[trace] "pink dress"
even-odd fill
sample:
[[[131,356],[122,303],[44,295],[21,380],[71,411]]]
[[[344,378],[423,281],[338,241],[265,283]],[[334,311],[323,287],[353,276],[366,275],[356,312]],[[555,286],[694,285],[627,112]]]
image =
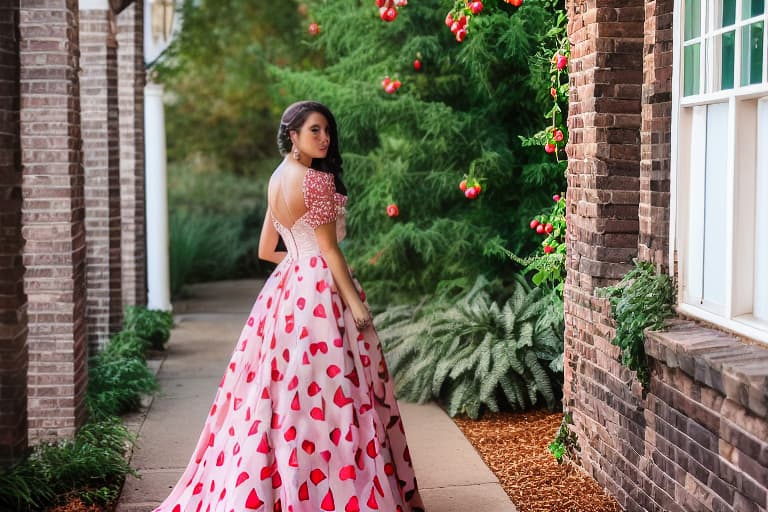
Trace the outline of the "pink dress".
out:
[[[332,174],[309,169],[304,179],[304,199],[308,210],[290,229],[273,220],[287,247],[289,253],[269,277],[256,300],[233,353],[188,466],[168,498],[154,511],[159,512],[226,512],[261,511],[278,512],[359,511],[414,512],[423,510],[390,375],[374,328],[358,332],[351,313],[336,292],[331,272],[318,247],[313,228],[343,216],[346,197],[335,192]]]

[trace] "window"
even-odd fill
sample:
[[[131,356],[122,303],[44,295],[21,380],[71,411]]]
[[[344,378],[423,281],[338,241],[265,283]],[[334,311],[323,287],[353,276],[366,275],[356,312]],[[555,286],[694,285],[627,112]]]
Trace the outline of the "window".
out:
[[[677,0],[675,36],[673,114],[672,250],[676,250],[680,288],[679,307],[682,312],[704,319],[753,338],[768,342],[768,17],[767,0]]]

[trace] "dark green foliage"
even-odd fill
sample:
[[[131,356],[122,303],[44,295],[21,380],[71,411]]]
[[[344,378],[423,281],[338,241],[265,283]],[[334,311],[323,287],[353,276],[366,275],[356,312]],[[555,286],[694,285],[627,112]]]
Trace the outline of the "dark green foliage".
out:
[[[531,74],[531,55],[536,52],[554,20],[550,1],[530,0],[517,12],[502,3],[489,3],[481,16],[474,18],[470,37],[459,45],[442,21],[450,6],[438,0],[425,0],[408,4],[393,23],[382,23],[374,5],[348,0],[315,3],[312,14],[322,27],[322,33],[310,43],[324,52],[327,65],[323,70],[301,71],[272,67],[277,102],[283,106],[297,99],[312,98],[327,103],[337,116],[350,198],[348,222],[350,238],[344,250],[373,299],[392,303],[435,292],[438,287],[462,285],[466,289],[480,273],[504,275],[512,272],[513,262],[482,255],[487,241],[498,236],[504,246],[519,252],[532,250],[536,243],[521,212],[539,210],[553,193],[564,188],[562,169],[539,148],[522,149],[518,136],[537,132],[549,103],[549,77],[544,73]],[[484,179],[484,190],[476,201],[468,201],[457,188],[462,176],[472,170]],[[402,80],[403,85],[395,94],[387,95],[379,84],[385,75]],[[389,219],[384,212],[388,203],[397,203],[401,216]],[[415,73],[411,61],[420,53],[423,69]],[[524,171],[535,167],[535,176]]]
[[[550,407],[554,407],[558,399],[558,385],[563,367],[562,304],[555,293],[545,294],[540,288],[530,289],[520,278],[505,293],[498,285],[480,277],[468,292],[454,299],[446,297],[436,301],[392,307],[377,317],[376,321],[392,372],[397,380],[399,396],[408,400],[422,402],[434,398],[444,402],[451,416],[461,413],[477,419],[484,407],[496,412],[505,405],[524,410],[542,400]],[[504,298],[496,302],[491,295],[495,293]]]
[[[612,343],[621,348],[621,362],[628,368],[637,372],[637,377],[646,391],[651,380],[644,345],[644,329],[656,330],[662,327],[665,319],[674,316],[675,287],[669,275],[657,273],[651,263],[635,260],[635,268],[630,271],[616,285],[598,290],[598,296],[610,298],[611,313],[616,325],[616,333]]]
[[[118,335],[128,336],[132,333],[147,342],[147,346],[154,349],[163,350],[170,336],[170,332],[173,325],[173,317],[171,312],[156,310],[150,310],[145,307],[135,306],[128,306],[125,311],[124,320],[124,331]],[[107,347],[107,350],[117,350],[113,347],[119,339],[113,338],[111,342]]]
[[[114,337],[102,351],[90,359],[87,399],[91,416],[97,419],[101,419],[138,409],[142,395],[153,392],[157,389],[156,378],[147,365],[143,354],[148,342],[137,333],[125,330]]]
[[[29,455],[14,465],[0,469],[0,509],[17,511],[40,510],[47,506],[56,505],[68,495],[77,495],[87,503],[106,503],[113,500],[118,496],[124,477],[128,474],[136,474],[126,460],[125,453],[136,439],[121,423],[118,418],[108,418],[98,422],[87,424],[81,428],[74,440],[36,446]]]
[[[298,13],[296,0],[269,2],[245,0],[185,0],[182,7],[183,29],[156,67],[159,80],[167,84],[169,92],[166,119],[168,135],[168,155],[170,160],[202,159],[214,168],[252,175],[258,170],[253,162],[276,156],[275,135],[280,113],[270,102],[267,90],[269,83],[266,70],[268,64],[304,66],[320,60],[311,49],[299,43],[309,22]]]
[[[569,425],[573,424],[571,413],[566,412],[563,417],[560,427],[553,441],[548,445],[548,449],[560,465],[564,458],[567,454],[571,459],[575,459],[576,453],[581,450],[578,441],[578,436],[570,430]]]

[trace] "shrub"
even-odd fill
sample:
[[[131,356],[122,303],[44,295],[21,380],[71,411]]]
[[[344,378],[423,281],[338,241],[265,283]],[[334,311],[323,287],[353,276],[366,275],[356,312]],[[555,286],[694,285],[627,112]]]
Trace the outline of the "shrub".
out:
[[[393,307],[377,316],[376,320],[401,397],[405,399],[420,402],[435,398],[444,402],[451,417],[462,412],[477,419],[484,407],[497,412],[504,403],[515,409],[525,409],[543,399],[549,407],[554,407],[558,399],[557,381],[563,365],[562,304],[554,293],[546,294],[539,288],[531,290],[521,278],[514,281],[507,299],[496,301],[491,296],[493,284],[480,276],[469,291],[454,302],[445,297],[429,305],[424,302]]]
[[[73,440],[38,445],[31,450],[29,455],[14,465],[0,470],[0,509],[17,511],[38,510],[57,504],[57,500],[76,494],[87,503],[106,503],[118,497],[125,475],[136,474],[126,460],[125,454],[135,440],[134,436],[122,425],[119,419],[113,417],[83,426]]]
[[[170,336],[170,331],[173,326],[173,318],[172,313],[159,310],[150,310],[144,307],[138,306],[128,306],[125,311],[124,322],[124,331],[120,335],[130,336],[132,333],[147,342],[147,348],[151,348],[163,350]],[[110,345],[115,344],[114,337]]]

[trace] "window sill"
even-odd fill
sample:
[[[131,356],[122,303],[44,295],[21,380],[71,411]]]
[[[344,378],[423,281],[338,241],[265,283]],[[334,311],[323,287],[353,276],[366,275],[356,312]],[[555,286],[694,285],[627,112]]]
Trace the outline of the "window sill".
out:
[[[716,390],[728,398],[760,417],[768,418],[768,348],[758,345],[749,344],[733,335],[705,327],[692,321],[675,319],[668,322],[664,331],[646,331],[646,353],[651,358],[657,360],[671,368],[678,368],[697,381]]]

